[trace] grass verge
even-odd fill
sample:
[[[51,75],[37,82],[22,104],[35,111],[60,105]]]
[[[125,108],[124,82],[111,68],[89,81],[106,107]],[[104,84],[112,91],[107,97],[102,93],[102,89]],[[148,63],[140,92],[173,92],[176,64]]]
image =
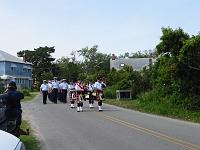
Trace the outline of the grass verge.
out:
[[[25,96],[23,100],[21,101],[24,102],[28,102],[32,100],[34,100],[32,99],[40,93],[38,92],[30,92],[30,95],[29,96]]]
[[[132,100],[123,100],[109,99],[104,102],[108,104],[114,105],[125,108],[136,110],[143,112],[165,116],[178,119],[190,121],[200,123],[200,111],[192,111],[181,108],[179,108],[170,104],[166,102],[163,102],[161,103],[157,101],[141,101],[140,99]]]
[[[30,134],[29,136],[21,135],[20,138],[23,143],[24,143],[26,150],[40,150],[42,149],[40,143],[37,139],[33,134],[33,132],[31,128],[29,123],[27,121],[23,120],[22,123],[21,128],[25,130],[25,129],[29,128],[30,130]]]
[[[31,126],[28,122],[28,121],[23,120],[22,123],[21,128],[25,130],[25,129],[29,128],[30,130],[30,135],[28,136],[21,135],[20,138],[22,142],[23,142],[26,148],[26,150],[40,150],[42,149],[41,145],[36,136],[34,136],[33,131],[31,128]],[[40,92],[30,92],[28,96],[27,97],[26,95],[22,101],[23,102],[29,102],[35,98],[39,93]]]

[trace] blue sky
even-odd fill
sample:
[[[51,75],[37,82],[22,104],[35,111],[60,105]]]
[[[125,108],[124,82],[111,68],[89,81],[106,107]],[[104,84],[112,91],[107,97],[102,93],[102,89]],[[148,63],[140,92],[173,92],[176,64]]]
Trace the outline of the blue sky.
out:
[[[162,27],[183,28],[185,32],[194,35],[198,34],[200,30],[200,20],[198,19],[200,15],[200,11],[198,11],[200,4],[200,0],[117,0],[0,0],[0,49],[14,55],[21,50],[32,50],[41,46],[55,46],[56,51],[54,55],[57,59],[63,56],[68,56],[72,50],[78,50],[87,46],[91,47],[96,44],[99,45],[99,52],[106,53],[113,53],[117,55],[127,52],[133,52],[154,49],[159,42]]]

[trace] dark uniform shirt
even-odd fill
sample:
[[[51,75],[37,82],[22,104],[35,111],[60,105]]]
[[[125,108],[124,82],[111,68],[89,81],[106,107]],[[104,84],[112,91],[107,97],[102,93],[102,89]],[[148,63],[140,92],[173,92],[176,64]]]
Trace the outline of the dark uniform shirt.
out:
[[[21,115],[22,113],[20,100],[24,98],[24,96],[21,92],[14,90],[8,90],[7,93],[1,95],[0,98],[1,98],[5,101],[6,107],[6,117],[9,118],[17,118],[18,125],[19,124],[21,124]]]

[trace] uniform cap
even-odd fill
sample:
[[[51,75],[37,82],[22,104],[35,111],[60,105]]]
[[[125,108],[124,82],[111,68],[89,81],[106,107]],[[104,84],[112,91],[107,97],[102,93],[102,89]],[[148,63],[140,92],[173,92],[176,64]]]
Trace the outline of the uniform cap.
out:
[[[11,81],[8,86],[8,87],[17,89],[16,83],[13,81]]]

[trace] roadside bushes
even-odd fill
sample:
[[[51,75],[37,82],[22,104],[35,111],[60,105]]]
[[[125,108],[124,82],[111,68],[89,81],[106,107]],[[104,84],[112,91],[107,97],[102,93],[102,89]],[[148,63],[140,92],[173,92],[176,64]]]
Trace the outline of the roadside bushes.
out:
[[[116,97],[116,90],[118,89],[117,85],[113,85],[115,86],[108,87],[105,89],[104,94],[106,98],[111,99],[115,99]]]
[[[30,91],[29,89],[22,89],[22,94],[23,92],[24,96],[31,96]]]
[[[107,83],[108,87],[106,88],[104,93],[107,98],[116,98],[116,90],[131,90],[132,92],[132,97],[135,98],[142,92],[148,91],[152,86],[150,80],[150,71],[146,69],[145,69],[142,71],[134,71],[132,67],[125,65],[124,68],[118,71],[114,69],[113,68],[109,74],[108,73]],[[109,85],[112,85],[110,88]]]

